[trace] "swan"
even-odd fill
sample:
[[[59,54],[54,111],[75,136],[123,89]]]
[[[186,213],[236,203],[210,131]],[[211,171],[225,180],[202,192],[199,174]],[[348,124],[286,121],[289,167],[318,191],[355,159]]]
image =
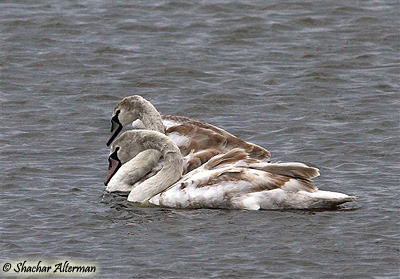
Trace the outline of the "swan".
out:
[[[167,135],[178,145],[183,155],[187,155],[192,152],[209,149],[213,149],[220,150],[222,154],[236,147],[242,148],[249,153],[250,157],[262,160],[267,160],[271,157],[269,151],[257,145],[242,140],[222,129],[210,124],[192,119],[182,116],[171,116],[165,115],[161,116],[154,106],[150,102],[138,95],[123,98],[115,107],[111,121],[112,124],[110,137],[107,142],[108,147],[121,131],[123,127],[132,124],[134,128],[154,130]]]
[[[246,142],[219,128],[207,123],[180,116],[161,116],[154,106],[150,102],[138,95],[126,97],[117,104],[113,111],[111,133],[107,145],[109,146],[121,131],[123,127],[133,122],[133,127],[137,129],[141,129],[145,128],[167,134],[178,146],[184,158],[183,166],[184,174],[198,167],[213,157],[218,154],[225,153],[234,148],[239,147],[244,149],[253,157],[259,159],[267,160],[271,157],[269,151],[259,146]],[[145,154],[140,154],[134,148],[130,148],[131,158],[138,154],[138,157],[130,163],[133,165],[128,176],[123,179],[118,175],[108,183],[106,190],[110,192],[118,191],[121,192],[128,192],[135,186],[134,182],[139,183],[152,176],[160,170],[162,166],[163,160],[159,151],[155,150],[146,150]],[[124,183],[128,179],[130,183]]]
[[[117,162],[114,158],[115,154],[113,152],[109,157],[109,174],[106,178],[105,183],[107,192],[129,192],[137,185],[153,176],[161,170],[164,163],[164,159],[159,151],[154,149],[142,150],[137,144],[133,143],[131,147],[125,149],[127,154],[124,156],[131,158],[126,164],[114,163]],[[218,150],[214,149],[209,149],[191,153],[183,157],[182,164],[182,174],[185,174],[197,168],[209,160],[216,155],[222,153]],[[119,172],[114,168],[121,168]]]
[[[177,145],[168,137],[160,132],[147,130],[132,130],[124,133],[112,143],[110,150],[109,165],[106,182],[111,180],[118,176],[122,179],[128,176],[132,168],[141,162],[132,157],[131,149],[133,145],[138,153],[152,149],[158,150],[164,159],[164,163],[161,170],[155,175],[136,185],[129,193],[128,201],[175,208],[218,208],[255,210],[262,209],[307,209],[330,208],[346,202],[354,201],[355,197],[340,193],[319,190],[312,184],[311,179],[319,176],[319,170],[301,163],[269,163],[250,157],[248,152],[243,149],[235,148],[224,154],[217,155],[201,166],[183,176],[183,157]]]

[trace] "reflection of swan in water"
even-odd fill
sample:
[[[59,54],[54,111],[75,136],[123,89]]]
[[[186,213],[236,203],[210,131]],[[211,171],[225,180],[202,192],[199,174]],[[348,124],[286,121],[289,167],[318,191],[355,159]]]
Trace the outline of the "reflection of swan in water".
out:
[[[311,179],[319,175],[318,169],[299,163],[268,163],[249,157],[247,152],[242,149],[236,148],[225,154],[217,155],[198,168],[188,173],[182,177],[183,167],[183,159],[179,149],[173,141],[163,134],[154,131],[132,130],[125,133],[114,142],[111,147],[109,160],[110,164],[107,179],[112,181],[116,176],[121,182],[128,177],[132,168],[141,167],[140,161],[136,160],[130,150],[134,145],[137,152],[153,149],[159,150],[164,159],[164,165],[158,173],[133,187],[128,197],[129,201],[179,208],[221,208],[244,209],[297,209],[330,208],[345,202],[354,201],[355,198],[341,193],[321,191],[311,184]],[[130,183],[128,178],[124,183]]]

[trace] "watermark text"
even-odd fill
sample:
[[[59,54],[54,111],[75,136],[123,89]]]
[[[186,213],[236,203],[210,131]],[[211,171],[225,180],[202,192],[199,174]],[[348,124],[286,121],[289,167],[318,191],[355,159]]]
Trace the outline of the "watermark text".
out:
[[[47,274],[58,275],[56,274],[64,275],[71,274],[84,276],[96,273],[97,269],[95,265],[91,264],[83,263],[85,264],[69,261],[67,260],[55,262],[44,262],[40,260],[36,261],[32,261],[22,260],[24,261],[10,262],[5,262],[1,263],[2,268],[2,272],[11,275],[42,275]]]

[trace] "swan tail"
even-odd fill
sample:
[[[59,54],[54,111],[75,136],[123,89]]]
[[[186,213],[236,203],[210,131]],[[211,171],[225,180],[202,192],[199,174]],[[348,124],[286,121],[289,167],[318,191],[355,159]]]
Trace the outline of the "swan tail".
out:
[[[325,191],[319,190],[315,192],[309,192],[301,193],[310,197],[315,200],[317,200],[323,202],[327,202],[331,205],[334,206],[339,205],[346,202],[352,202],[356,200],[356,196],[349,196],[349,195],[337,192]]]
[[[356,200],[356,197],[340,193],[324,191],[308,192],[304,191],[294,192],[288,192],[281,189],[276,189],[274,190],[250,193],[243,196],[236,202],[236,206],[245,209],[254,210],[265,209],[269,210],[288,209],[330,209],[347,202],[351,202]]]

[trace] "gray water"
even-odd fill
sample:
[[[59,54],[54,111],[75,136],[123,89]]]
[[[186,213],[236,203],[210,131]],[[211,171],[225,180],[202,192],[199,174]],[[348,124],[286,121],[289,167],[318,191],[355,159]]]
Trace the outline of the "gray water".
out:
[[[400,247],[399,232],[399,152],[399,86],[400,67],[399,50],[399,1],[393,1],[55,1],[0,1],[1,135],[0,263],[25,260],[40,261],[64,260],[94,263],[98,268],[93,278],[399,278]],[[105,145],[109,131],[112,108],[123,96],[139,94],[151,101],[162,113],[184,115],[217,125],[244,139],[263,146],[271,151],[273,161],[304,161],[320,168],[321,176],[315,182],[320,189],[342,192],[357,196],[358,200],[333,211],[271,211],[181,210],[139,207],[126,202],[126,197],[104,193],[103,181],[106,174],[108,151]],[[11,275],[0,270],[0,277]]]

